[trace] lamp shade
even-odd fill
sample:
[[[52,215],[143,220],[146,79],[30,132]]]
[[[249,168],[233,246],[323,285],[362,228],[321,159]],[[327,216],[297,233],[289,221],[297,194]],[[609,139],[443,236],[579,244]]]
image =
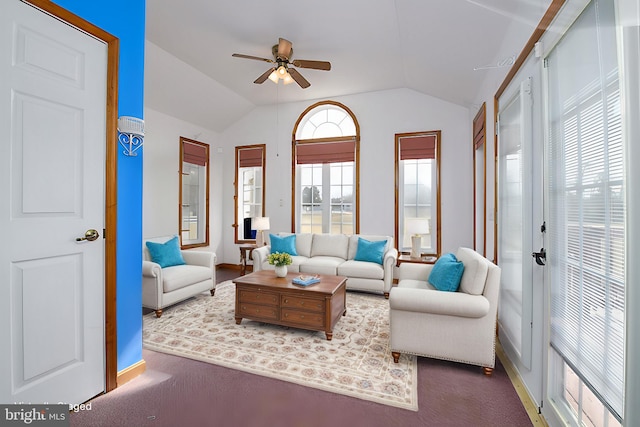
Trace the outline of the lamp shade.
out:
[[[252,230],[266,230],[270,229],[270,224],[269,217],[254,217],[252,220]]]
[[[407,218],[405,221],[405,229],[407,234],[414,235],[420,235],[429,233],[429,222],[427,218]]]

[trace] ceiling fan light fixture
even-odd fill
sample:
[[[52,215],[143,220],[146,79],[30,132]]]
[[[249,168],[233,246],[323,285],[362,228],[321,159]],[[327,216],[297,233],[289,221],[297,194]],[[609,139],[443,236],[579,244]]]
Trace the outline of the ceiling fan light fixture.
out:
[[[272,47],[272,51],[273,59],[235,53],[231,55],[234,57],[262,61],[266,62],[273,65],[255,80],[253,83],[258,84],[262,84],[268,79],[277,84],[279,80],[283,80],[283,84],[287,85],[295,81],[301,88],[305,89],[309,87],[310,83],[294,68],[289,69],[290,64],[295,67],[327,71],[331,70],[331,63],[326,61],[308,60],[303,60],[297,59],[293,61],[290,60],[293,54],[292,45],[290,41],[280,38],[278,44]]]
[[[268,79],[277,84],[279,79],[279,77],[278,73],[274,70],[269,76]]]

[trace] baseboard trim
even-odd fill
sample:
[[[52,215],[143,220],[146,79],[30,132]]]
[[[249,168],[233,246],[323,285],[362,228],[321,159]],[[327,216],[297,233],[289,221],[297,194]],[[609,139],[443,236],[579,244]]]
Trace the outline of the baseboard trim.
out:
[[[549,427],[544,417],[539,412],[539,410],[534,401],[529,394],[519,374],[510,360],[504,351],[499,341],[496,339],[496,355],[500,360],[506,371],[531,421],[534,426]]]
[[[242,269],[241,265],[239,264],[231,264],[223,263],[221,264],[217,264],[216,266],[217,268],[221,268],[235,270],[241,271]],[[253,271],[253,266],[251,265],[247,265],[246,268],[246,272],[248,273]]]
[[[117,378],[116,382],[118,388],[146,371],[146,361],[142,360],[122,370],[117,373]]]

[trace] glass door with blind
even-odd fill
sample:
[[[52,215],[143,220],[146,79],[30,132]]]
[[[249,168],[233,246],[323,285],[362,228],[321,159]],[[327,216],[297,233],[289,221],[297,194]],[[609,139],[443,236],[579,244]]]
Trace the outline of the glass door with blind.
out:
[[[532,319],[533,313],[532,288],[533,284],[531,251],[532,245],[532,214],[533,210],[532,183],[534,173],[532,165],[532,108],[531,77],[520,84],[514,94],[505,100],[500,99],[498,129],[498,263],[502,270],[499,308],[498,312],[500,339],[504,346],[518,357],[520,363],[527,369],[531,369],[532,345]]]
[[[545,187],[548,251],[547,278],[550,300],[549,399],[552,404],[546,409],[559,419],[570,420],[572,424],[600,427],[619,426],[623,413],[625,327],[625,226],[626,208],[624,196],[625,182],[621,111],[614,4],[613,0],[594,0],[586,8],[546,58],[548,110],[548,133],[546,155],[547,180]]]

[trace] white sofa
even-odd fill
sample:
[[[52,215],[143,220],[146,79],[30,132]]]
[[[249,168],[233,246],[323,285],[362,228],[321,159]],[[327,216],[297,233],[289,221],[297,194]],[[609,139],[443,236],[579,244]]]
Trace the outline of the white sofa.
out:
[[[495,349],[497,310],[500,284],[501,269],[478,253],[468,248],[458,248],[455,257],[465,265],[458,292],[437,291],[427,280],[434,265],[403,263],[399,267],[397,287],[392,288],[390,294],[390,346],[394,359],[397,363],[401,353],[405,353],[465,363],[483,367],[485,374],[490,376],[495,365]]]
[[[292,257],[293,263],[287,267],[289,271],[311,274],[317,274],[338,275],[347,277],[346,289],[371,292],[383,294],[387,299],[392,285],[394,268],[397,258],[397,251],[394,246],[393,238],[389,236],[371,235],[358,235],[332,234],[298,233],[295,238],[297,255]],[[358,247],[359,236],[372,242],[386,240],[382,265],[372,262],[354,260]],[[253,250],[254,271],[275,268],[266,261],[272,247],[268,245]],[[280,237],[289,236],[293,233],[278,233]]]
[[[155,310],[157,318],[161,316],[164,308],[208,290],[213,297],[216,283],[215,268],[216,254],[212,252],[188,250],[180,250],[186,264],[167,267],[163,268],[158,264],[152,261],[146,242],[164,243],[174,236],[147,239],[143,243],[143,259],[142,272],[143,276],[142,291],[142,306]]]

